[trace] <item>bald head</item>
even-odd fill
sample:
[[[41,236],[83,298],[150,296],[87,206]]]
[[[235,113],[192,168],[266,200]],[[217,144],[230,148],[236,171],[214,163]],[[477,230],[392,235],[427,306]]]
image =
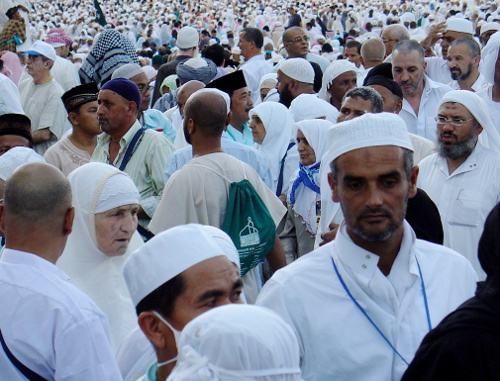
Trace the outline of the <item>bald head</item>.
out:
[[[39,229],[45,227],[52,226],[58,223],[62,223],[66,213],[71,207],[71,189],[68,181],[61,171],[51,165],[44,163],[29,163],[21,166],[12,173],[5,185],[4,197],[5,223],[20,223],[27,227]]]
[[[188,99],[192,94],[201,89],[205,87],[205,84],[200,81],[192,80],[187,82],[178,89],[177,96],[177,102],[181,115],[184,115],[184,107]]]
[[[400,24],[393,24],[386,27],[382,33],[381,37],[383,42],[385,46],[385,52],[386,56],[392,53],[394,46],[398,43],[405,40],[409,40],[410,36],[407,28]]]
[[[361,48],[361,55],[363,62],[365,68],[373,67],[383,62],[385,55],[385,47],[383,42],[381,39],[373,38],[364,42]]]
[[[222,133],[226,127],[227,116],[227,105],[225,100],[221,95],[214,92],[205,91],[193,94],[186,103],[185,108],[185,120],[192,120],[199,129],[201,134],[208,137],[217,137],[222,135]]]

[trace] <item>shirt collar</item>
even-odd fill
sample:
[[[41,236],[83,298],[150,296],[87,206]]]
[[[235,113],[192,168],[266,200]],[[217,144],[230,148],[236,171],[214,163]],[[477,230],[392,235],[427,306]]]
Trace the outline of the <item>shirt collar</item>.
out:
[[[137,119],[126,133],[121,137],[120,142],[120,153],[123,148],[127,146],[134,136],[137,131],[141,128],[141,125]],[[98,138],[98,144],[103,146],[104,149],[107,153],[109,150],[109,144],[105,144],[110,142],[111,136],[106,133],[102,133]]]
[[[17,250],[13,249],[5,248],[1,258],[0,257],[0,262],[23,265],[29,266],[37,269],[44,273],[51,273],[65,281],[67,281],[71,278],[63,271],[47,260],[35,254]]]

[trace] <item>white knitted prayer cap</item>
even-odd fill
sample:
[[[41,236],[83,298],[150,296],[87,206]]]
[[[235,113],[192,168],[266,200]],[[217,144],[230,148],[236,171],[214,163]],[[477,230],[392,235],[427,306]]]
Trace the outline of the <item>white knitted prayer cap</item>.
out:
[[[314,78],[315,74],[312,66],[306,59],[302,58],[291,58],[281,62],[279,66],[279,70],[287,76],[300,82],[312,84],[314,83]]]
[[[361,148],[377,146],[398,146],[413,151],[413,147],[408,133],[406,125],[402,118],[392,113],[385,113],[369,113],[348,121],[343,122],[333,126],[328,130],[328,139],[330,148],[328,157],[331,162],[343,154]]]
[[[471,21],[462,18],[452,17],[447,20],[446,30],[448,31],[452,31],[464,33],[473,35],[473,25]]]
[[[219,256],[227,256],[232,262],[235,253],[226,254],[227,244],[221,247],[215,238],[212,230],[208,230],[206,226],[195,224],[187,224],[174,227],[158,234],[134,252],[126,262],[123,269],[123,274],[133,302],[135,306],[148,295],[162,285],[191,267],[205,260]]]
[[[20,147],[14,147],[12,148],[0,157],[0,179],[6,181],[14,171],[16,169],[20,166],[27,163],[38,162],[46,162],[44,158],[37,153],[31,148],[18,146]]]
[[[113,73],[111,79],[122,78],[129,79],[139,74],[144,73],[145,73],[141,66],[135,63],[128,63],[117,68]]]

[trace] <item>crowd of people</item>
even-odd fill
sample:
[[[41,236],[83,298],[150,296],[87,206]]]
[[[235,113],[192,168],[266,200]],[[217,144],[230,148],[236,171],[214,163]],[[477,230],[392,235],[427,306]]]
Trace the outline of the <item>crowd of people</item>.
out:
[[[0,5],[0,308],[0,380],[284,380],[491,380],[500,378],[497,356],[500,291],[500,23],[498,3],[479,0],[269,2],[210,0],[200,2],[4,0]]]

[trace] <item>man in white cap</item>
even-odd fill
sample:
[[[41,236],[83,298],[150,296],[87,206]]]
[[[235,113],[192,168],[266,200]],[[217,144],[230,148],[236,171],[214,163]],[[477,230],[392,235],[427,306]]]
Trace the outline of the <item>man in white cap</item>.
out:
[[[54,48],[45,42],[40,41],[36,41],[29,50],[25,52],[28,56],[27,61],[27,71],[31,78],[28,78],[21,82],[19,86],[22,106],[26,115],[30,118],[31,122],[32,134],[35,151],[41,155],[43,155],[47,149],[62,137],[69,127],[69,124],[66,119],[66,111],[62,102],[61,97],[64,92],[60,85],[55,81],[51,75],[51,69],[57,57]]]
[[[153,363],[140,380],[148,381],[165,380],[176,364],[180,332],[188,322],[203,313],[220,306],[233,303],[241,303],[242,283],[239,273],[239,257],[236,248],[227,234],[212,227],[193,224],[174,227],[157,235],[132,254],[123,267],[124,277],[137,313],[139,327],[153,346],[156,353],[157,362]],[[129,341],[127,345],[132,350],[138,342]],[[141,342],[144,337],[137,336]]]
[[[357,86],[357,70],[356,66],[347,60],[339,60],[332,63],[324,73],[321,90],[318,94],[320,98],[328,102],[338,110],[339,110],[345,93],[351,89]]]
[[[444,244],[465,256],[472,264],[482,281],[486,277],[477,259],[477,245],[483,229],[484,222],[489,212],[500,201],[500,137],[490,118],[490,113],[484,101],[474,93],[464,90],[456,90],[446,94],[441,100],[437,114],[438,152],[424,159],[419,165],[421,172],[417,185],[428,193],[439,209],[444,229]]]
[[[479,71],[479,66],[481,58],[481,50],[479,45],[474,39],[466,38],[460,38],[454,41],[453,41],[448,50],[448,64],[453,80],[448,85],[455,90],[461,89],[476,92],[484,85],[484,77]]]
[[[164,133],[172,143],[175,140],[176,132],[168,118],[163,113],[158,110],[150,108],[151,92],[153,88],[150,86],[148,78],[143,68],[135,63],[128,63],[117,68],[113,73],[111,79],[120,78],[125,78],[130,80],[136,84],[141,94],[141,105],[138,111],[137,119],[143,127]]]
[[[481,89],[476,94],[486,101],[487,109],[488,109],[493,123],[498,132],[500,132],[500,61],[498,57],[500,45],[500,33],[494,33],[491,37],[487,45],[483,49],[481,53],[482,57],[479,68],[480,72],[485,78],[485,83],[488,84]]]
[[[486,46],[486,45],[493,34],[500,30],[500,24],[497,22],[489,22],[482,25],[480,30],[480,34],[479,36],[482,47]]]
[[[179,63],[184,60],[193,57],[197,54],[197,50],[199,42],[199,34],[197,30],[188,26],[179,30],[176,41],[176,45],[179,50],[178,55],[171,61],[162,65],[158,70],[155,85],[152,102],[153,105],[161,95],[160,92],[160,86],[164,79],[168,76],[176,73],[176,68]]]
[[[448,53],[448,49],[453,41],[460,38],[473,38],[474,30],[472,22],[463,18],[451,17],[445,22],[434,25],[425,39],[421,43],[424,49],[434,46],[441,38],[440,44],[441,48],[442,57],[428,57],[426,60],[427,64],[426,73],[432,80],[446,84],[451,81],[451,74],[447,65]]]
[[[333,201],[340,203],[345,218],[334,241],[327,244],[277,272],[264,286],[257,303],[275,311],[291,325],[298,337],[301,350],[301,367],[304,380],[395,380],[400,379],[425,334],[450,312],[474,293],[476,276],[469,262],[450,249],[417,239],[409,224],[404,220],[407,200],[415,195],[418,167],[413,167],[413,150],[404,122],[396,115],[387,113],[369,114],[341,123],[329,129],[330,161],[331,172],[328,176]]]
[[[415,41],[411,40],[406,40],[397,44],[394,48],[392,55],[392,71],[394,79],[401,87],[403,94],[403,107],[399,115],[406,123],[409,132],[434,141],[436,134],[434,115],[436,115],[437,107],[439,101],[445,93],[452,89],[448,86],[432,80],[424,73],[427,66],[424,55],[424,51],[421,45]]]
[[[301,58],[291,58],[280,63],[277,76],[277,88],[280,98],[280,102],[288,107],[296,123],[304,119],[304,107],[307,107],[307,111],[317,113],[315,118],[327,119],[333,123],[335,123],[338,113],[336,109],[332,105],[318,97],[313,89],[314,75],[314,71],[309,62]]]

